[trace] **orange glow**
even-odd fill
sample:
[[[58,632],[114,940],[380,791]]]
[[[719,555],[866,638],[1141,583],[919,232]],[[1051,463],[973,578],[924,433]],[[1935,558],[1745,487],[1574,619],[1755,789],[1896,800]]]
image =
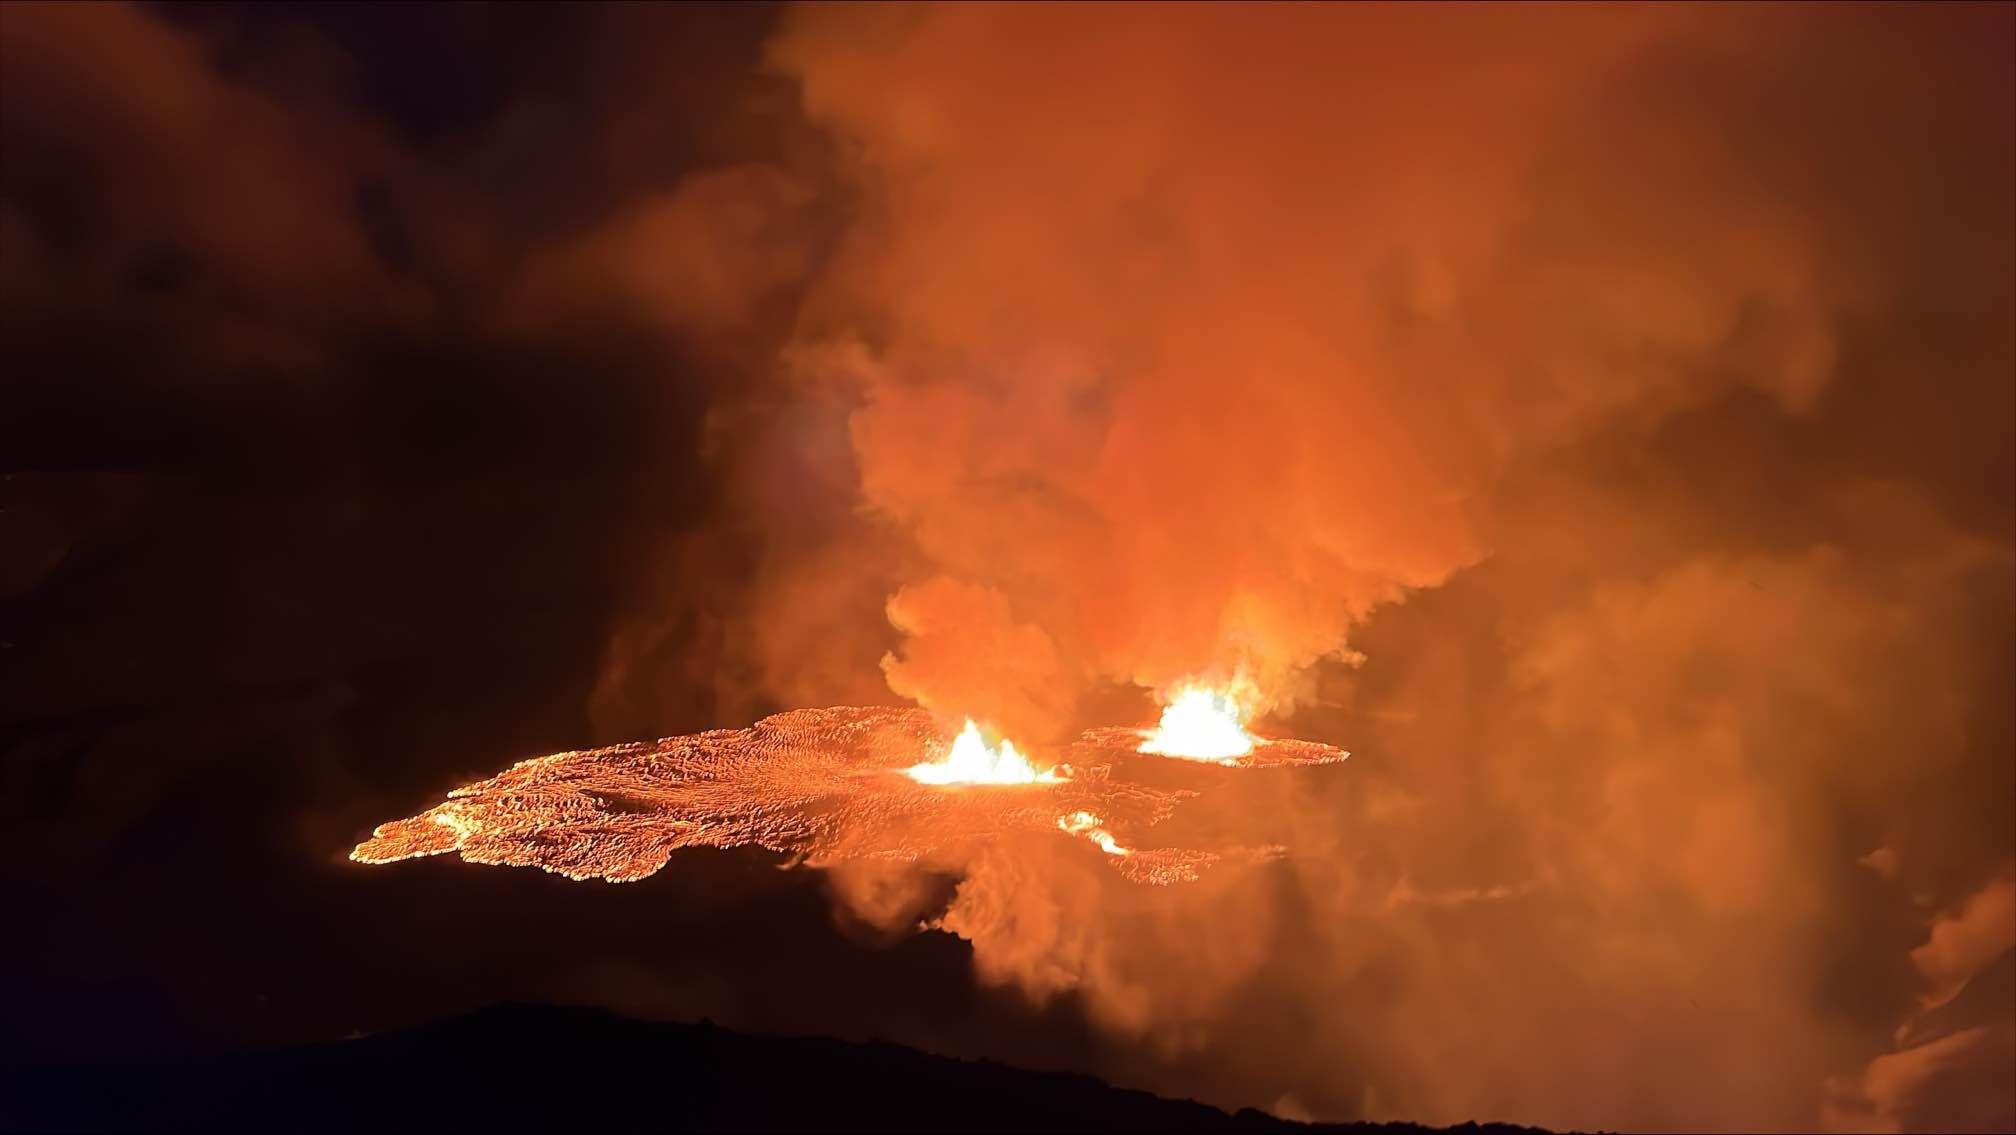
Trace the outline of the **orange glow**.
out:
[[[450,804],[442,806],[431,813],[431,822],[448,829],[453,832],[458,840],[466,840],[481,831],[481,822],[468,815],[457,805]]]
[[[1232,693],[1194,685],[1180,688],[1163,710],[1159,724],[1147,734],[1138,747],[1139,752],[1194,760],[1232,764],[1253,751],[1256,740],[1244,727],[1246,712]]]
[[[1004,737],[996,748],[988,746],[975,723],[969,718],[945,757],[938,761],[916,764],[903,770],[906,775],[921,783],[935,785],[976,784],[1003,785],[1023,785],[1060,782],[1065,778],[1057,768],[1038,770]]]
[[[410,818],[380,824],[350,857],[370,865],[448,853],[472,863],[537,867],[575,879],[637,880],[656,872],[680,848],[758,845],[820,867],[850,860],[961,862],[978,846],[1013,839],[1084,837],[1101,848],[1111,869],[1132,882],[1155,886],[1189,883],[1225,856],[1251,857],[1256,849],[1234,841],[1214,849],[1141,846],[1140,839],[1194,794],[1116,779],[1115,766],[1139,742],[1139,730],[1118,728],[1088,732],[1065,750],[1069,762],[1039,771],[1005,741],[990,750],[974,724],[948,745],[926,710],[883,707],[834,707],[774,714],[752,726],[545,756],[521,762],[495,777],[454,789],[446,800]],[[1325,745],[1265,739],[1244,766],[1328,764],[1343,754]],[[973,791],[970,785],[1044,785],[1039,798],[1023,791]]]
[[[1103,822],[1099,816],[1088,811],[1080,810],[1058,818],[1058,828],[1068,833],[1084,835],[1108,854],[1119,856],[1127,856],[1133,854],[1132,850],[1120,845],[1114,837],[1101,826]]]

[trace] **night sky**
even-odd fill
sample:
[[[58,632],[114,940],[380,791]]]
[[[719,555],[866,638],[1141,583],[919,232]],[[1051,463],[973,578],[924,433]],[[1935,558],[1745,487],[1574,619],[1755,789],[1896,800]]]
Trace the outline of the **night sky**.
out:
[[[2016,1120],[2016,720],[2016,7],[777,9],[766,5],[6,5],[0,11],[0,830],[7,895],[0,1044],[51,1057],[270,1047],[389,1030],[508,1000],[585,1004],[759,1032],[873,1038],[1293,1116],[1670,1128],[1999,1129]],[[1228,804],[1278,817],[1287,856],[1166,896],[1048,861],[939,864],[897,882],[796,868],[757,849],[683,852],[653,878],[621,887],[436,859],[366,869],[345,857],[374,827],[530,755],[731,726],[798,705],[908,704],[986,716],[1033,744],[1150,716],[1156,691],[1234,658],[1262,684],[1273,727],[1354,750],[1351,763],[1228,788]],[[958,934],[909,927],[949,905]]]

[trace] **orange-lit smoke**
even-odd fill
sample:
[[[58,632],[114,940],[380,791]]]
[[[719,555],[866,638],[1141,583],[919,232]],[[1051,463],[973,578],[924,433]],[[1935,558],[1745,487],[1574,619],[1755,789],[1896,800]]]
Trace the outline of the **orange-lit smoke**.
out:
[[[1092,725],[1102,747],[1136,754],[1160,707],[1246,679],[1236,727],[1256,739],[1241,768],[1299,754],[1280,727],[1355,749],[1350,776],[1259,776],[1141,753],[1145,776],[1224,777],[1170,822],[1216,833],[1261,815],[1286,851],[1143,895],[1082,850],[1113,816],[1026,855],[976,849],[940,925],[969,939],[982,975],[1076,1003],[1150,1055],[1113,1058],[1116,1078],[1326,1118],[1511,1119],[1584,1127],[1810,1127],[1831,1082],[1861,1086],[1835,1116],[1911,1125],[1890,1034],[1928,995],[1911,960],[1935,919],[2008,872],[2015,295],[2009,8],[943,5],[796,10],[770,50],[827,147],[793,171],[821,189],[799,283],[775,381],[719,412],[733,505],[760,522],[755,569],[722,591],[722,700],[755,706],[891,697],[915,700],[949,736],[970,715],[1037,751]],[[1969,950],[1940,989],[1994,972]]]
[[[1110,681],[1161,689],[1211,669],[1248,674],[1264,710],[1293,704],[1314,661],[1344,655],[1350,626],[1377,605],[1442,581],[1489,549],[1480,513],[1498,467],[1522,448],[1701,399],[1723,382],[1749,383],[1789,407],[1810,403],[1833,357],[1824,315],[1854,281],[1828,282],[1806,239],[1767,195],[1710,166],[1658,187],[1664,202],[1712,193],[1731,221],[1727,232],[1682,231],[1634,198],[1651,176],[1631,168],[1537,168],[1568,110],[1588,104],[1644,44],[1687,21],[1666,10],[1510,13],[1348,8],[1128,10],[954,6],[941,11],[803,10],[773,49],[780,66],[802,80],[806,110],[860,155],[848,171],[868,202],[803,315],[792,366],[805,390],[843,406],[865,506],[912,544],[920,571],[900,574],[888,614],[905,641],[886,667],[895,690],[952,714],[994,714],[1017,736],[1067,736],[1076,694]],[[1673,361],[1741,338],[1752,342],[1757,364],[1721,377],[1683,378]],[[1633,280],[1609,272],[1616,260],[1638,265]],[[1545,65],[1508,65],[1542,49]]]
[[[1350,778],[1237,778],[1195,811],[1276,815],[1290,855],[1143,901],[1074,866],[978,855],[941,924],[971,939],[980,972],[1042,995],[1070,991],[1108,1026],[1150,1037],[1169,1061],[1206,1046],[1198,1092],[1271,1107],[1270,1083],[1294,1087],[1293,1109],[1328,1117],[1511,1118],[1580,1126],[1811,1125],[1823,1085],[1895,1022],[1814,1005],[1814,977],[1865,913],[1855,858],[1911,830],[1910,869],[1963,888],[2008,855],[1987,812],[1964,847],[1932,819],[1983,766],[1949,689],[1979,690],[1998,671],[1942,611],[1962,604],[1984,629],[2008,626],[2006,502],[1972,487],[2006,474],[2009,271],[2008,132],[2007,15],[1865,13],[1833,22],[1792,11],[1632,6],[947,6],[796,11],[771,52],[834,145],[844,218],[797,311],[785,368],[791,412],[740,458],[782,533],[799,529],[806,483],[830,491],[822,540],[767,562],[746,617],[772,697],[806,698],[805,672],[884,674],[949,728],[969,714],[1035,743],[1180,704],[1180,686],[1250,680],[1251,764],[1266,763],[1270,716],[1358,751]],[[808,587],[870,595],[841,634],[777,635]],[[1995,426],[1911,392],[1913,373],[1997,406]],[[771,481],[774,455],[817,453],[820,477]],[[1934,350],[1913,321],[1933,309],[1968,346]],[[1255,1008],[1264,992],[1321,1018],[1298,1030]]]

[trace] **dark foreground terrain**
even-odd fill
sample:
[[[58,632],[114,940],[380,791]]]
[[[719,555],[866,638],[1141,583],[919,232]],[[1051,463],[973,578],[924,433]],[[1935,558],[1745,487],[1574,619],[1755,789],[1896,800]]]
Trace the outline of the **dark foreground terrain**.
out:
[[[423,1126],[456,1131],[494,1128],[708,1130],[1012,1130],[1422,1132],[1430,1129],[1405,1124],[1301,1125],[1250,1110],[1229,1114],[1200,1104],[1112,1088],[1091,1077],[1033,1072],[938,1057],[889,1044],[749,1036],[712,1026],[641,1022],[594,1010],[505,1005],[416,1030],[294,1049],[203,1059],[26,1067],[0,1110],[0,1124],[10,1129],[207,1128],[406,1130]],[[1532,1132],[1531,1128],[1468,1125],[1453,1130],[1483,1133]]]

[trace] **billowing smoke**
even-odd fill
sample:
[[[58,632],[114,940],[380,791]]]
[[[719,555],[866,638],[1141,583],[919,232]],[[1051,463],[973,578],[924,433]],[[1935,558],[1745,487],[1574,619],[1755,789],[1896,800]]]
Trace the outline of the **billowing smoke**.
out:
[[[889,613],[905,641],[889,668],[898,693],[1048,735],[1071,723],[1069,695],[1110,681],[1159,689],[1192,675],[1247,674],[1276,707],[1295,703],[1313,663],[1345,653],[1351,626],[1373,609],[1479,561],[1492,545],[1489,494],[1507,461],[1623,419],[1643,422],[1744,386],[1797,413],[1810,407],[1835,370],[1834,318],[1858,300],[1850,250],[1828,249],[1783,177],[1750,161],[1739,108],[1670,99],[1691,19],[1668,12],[1574,13],[1187,9],[1175,14],[962,8],[940,12],[805,11],[772,47],[779,65],[802,81],[807,115],[836,134],[859,206],[800,323],[797,380],[844,406],[863,508],[912,550]]]
[[[1594,1127],[1909,1126],[1938,1069],[2007,1039],[2007,1014],[1922,1040],[1899,1026],[2006,955],[2011,834],[2011,83],[2009,11],[1590,9],[950,6],[796,11],[769,47],[825,142],[791,174],[813,190],[807,264],[771,385],[720,410],[722,455],[767,544],[722,603],[746,705],[855,699],[879,671],[892,694],[1037,744],[1145,714],[1153,693],[1189,678],[1251,680],[1276,718],[1360,753],[1346,771],[1230,781],[1208,805],[1273,817],[1287,860],[1222,868],[1193,888],[1132,893],[1090,865],[992,853],[970,863],[938,924],[971,940],[979,973],[1044,998],[1069,993],[1130,1046],[1108,1073],[1314,1117],[1499,1118]],[[914,922],[920,883],[841,886],[868,921]],[[1994,1090],[1936,1122],[1997,1122]]]

